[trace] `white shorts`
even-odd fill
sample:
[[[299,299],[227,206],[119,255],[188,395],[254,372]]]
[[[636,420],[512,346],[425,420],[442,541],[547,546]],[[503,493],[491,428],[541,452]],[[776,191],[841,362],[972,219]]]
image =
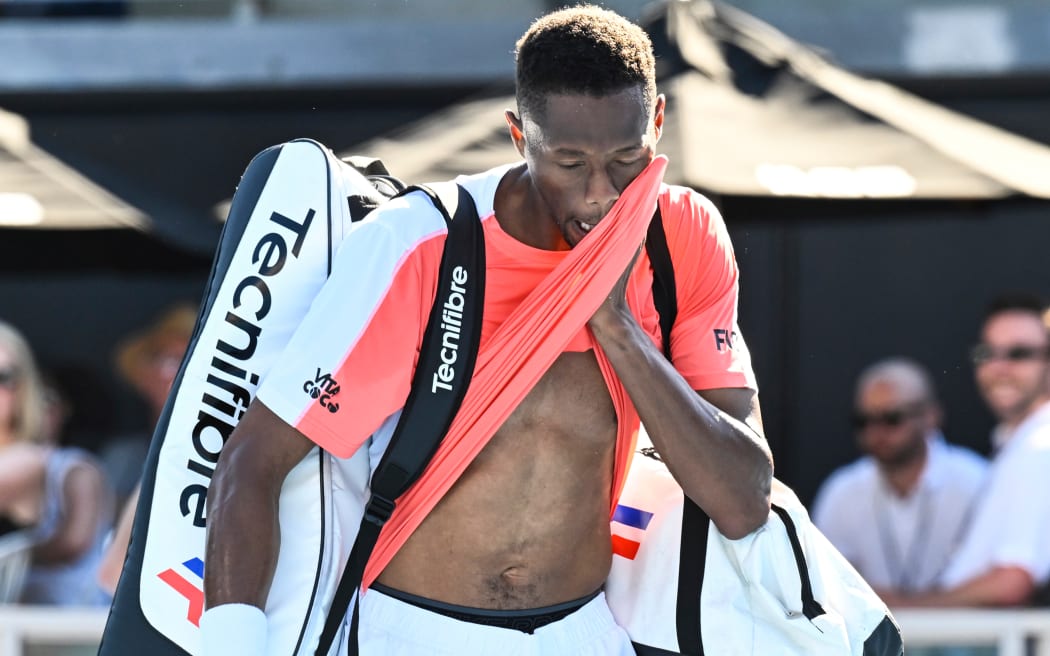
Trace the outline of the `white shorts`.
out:
[[[439,654],[463,656],[634,656],[635,652],[625,631],[616,624],[602,593],[565,618],[539,628],[531,634],[511,629],[488,626],[459,620],[406,603],[373,589],[361,597],[359,628],[359,647],[361,656],[407,656]]]

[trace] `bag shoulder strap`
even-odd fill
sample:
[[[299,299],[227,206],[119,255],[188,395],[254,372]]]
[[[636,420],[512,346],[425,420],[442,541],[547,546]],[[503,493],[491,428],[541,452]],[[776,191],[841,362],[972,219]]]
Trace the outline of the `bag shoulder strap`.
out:
[[[428,196],[446,221],[448,232],[441,261],[437,294],[427,324],[411,390],[388,448],[372,476],[370,497],[348,561],[336,591],[316,652],[317,656],[328,654],[341,623],[362,580],[365,567],[383,527],[396,507],[396,501],[419,477],[439,445],[459,408],[473,372],[480,338],[485,272],[484,239],[479,216],[472,197],[462,186],[450,181],[429,187],[419,186],[408,187],[402,193],[421,192]],[[448,331],[455,332],[459,349],[455,374],[450,378],[440,375],[442,342]],[[353,624],[356,630],[356,605]]]
[[[703,584],[707,544],[710,520],[706,513],[685,495],[684,499],[679,561],[679,571],[676,626],[680,653],[702,656],[704,652],[700,630],[700,615],[701,611],[699,591]],[[665,357],[671,361],[671,330],[677,317],[677,290],[674,273],[674,268],[668,245],[659,203],[647,233],[646,248],[653,271],[653,289],[654,303],[658,312]]]
[[[664,229],[661,211],[658,203],[648,229],[645,246],[653,271],[653,289],[654,303],[659,317],[664,353],[669,361],[671,358],[671,329],[677,317],[677,308],[676,285],[673,265]]]

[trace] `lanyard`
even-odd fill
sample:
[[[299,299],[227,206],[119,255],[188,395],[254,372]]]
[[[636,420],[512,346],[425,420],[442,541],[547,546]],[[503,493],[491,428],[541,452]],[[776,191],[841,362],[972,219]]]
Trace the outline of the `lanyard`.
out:
[[[876,496],[876,519],[878,523],[878,536],[883,557],[890,580],[895,589],[904,592],[914,592],[925,583],[918,580],[918,574],[921,570],[922,558],[929,545],[928,535],[933,522],[931,496],[931,492],[922,486],[918,491],[918,507],[917,520],[918,524],[906,549],[902,549],[894,523],[889,516],[889,494],[884,481],[879,487]]]

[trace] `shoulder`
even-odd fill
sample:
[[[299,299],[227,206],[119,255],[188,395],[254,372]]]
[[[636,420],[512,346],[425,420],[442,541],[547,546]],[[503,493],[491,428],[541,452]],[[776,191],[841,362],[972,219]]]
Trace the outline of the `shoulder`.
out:
[[[949,443],[945,445],[944,452],[945,461],[947,465],[952,471],[972,476],[983,476],[988,468],[988,460],[976,452],[964,446]]]
[[[444,220],[429,198],[424,193],[407,193],[386,201],[353,226],[351,234],[362,232],[370,234],[377,233],[385,233],[401,236],[411,241],[416,237],[445,230]]]
[[[495,195],[500,182],[507,173],[516,166],[520,166],[521,162],[513,162],[476,174],[462,175],[455,178],[455,182],[464,187],[470,194],[474,200],[479,216],[484,218],[494,213]]]
[[[396,197],[382,204],[361,221],[356,230],[362,230],[369,234],[381,232],[397,236],[408,243],[416,243],[428,237],[446,233],[447,229],[443,217],[426,193],[414,192]],[[478,174],[457,176],[453,181],[466,189],[473,199],[480,217],[484,218],[493,213],[495,192],[503,176],[514,164],[508,164]],[[426,185],[443,184],[429,181]]]
[[[938,448],[939,454],[930,461],[931,472],[929,478],[944,488],[942,493],[959,498],[972,498],[983,491],[989,469],[988,461],[982,456],[968,448],[944,442]]]
[[[102,475],[102,469],[99,459],[91,453],[77,447],[62,447],[52,451],[48,464],[49,471],[54,475],[63,479],[73,472],[88,472],[92,475]]]
[[[694,268],[705,269],[713,268],[724,273],[731,273],[737,268],[731,240],[721,213],[711,200],[692,189],[675,185],[663,185],[659,199],[661,218],[669,249],[677,271],[684,272]]]
[[[857,494],[868,495],[877,483],[878,472],[874,462],[868,457],[862,457],[833,471],[821,486],[818,495],[829,499],[834,498],[843,502],[852,502]]]
[[[692,230],[704,232],[719,233],[725,230],[724,221],[719,210],[711,200],[702,194],[688,187],[664,184],[661,189],[659,200],[662,217],[667,231]]]
[[[1050,464],[1050,408],[1038,411],[1040,415],[1021,425],[1001,450],[996,459],[996,469],[1010,468],[1011,470],[1022,471],[1041,480]]]
[[[1024,438],[1023,445],[1029,453],[1040,453],[1042,457],[1050,457],[1050,403],[1042,409],[1037,411],[1039,415],[1024,436],[1017,436]]]
[[[406,264],[426,270],[433,259],[440,257],[448,228],[443,217],[424,193],[409,193],[391,199],[380,205],[360,221],[353,223],[344,239],[340,242],[328,285],[341,286],[345,283],[359,285],[365,275],[373,284],[405,268]]]

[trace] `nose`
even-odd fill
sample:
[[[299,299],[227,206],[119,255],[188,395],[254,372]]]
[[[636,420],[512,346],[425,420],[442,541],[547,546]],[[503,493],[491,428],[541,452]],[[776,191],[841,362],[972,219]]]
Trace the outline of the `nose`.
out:
[[[602,217],[610,210],[612,206],[619,197],[620,193],[608,172],[603,169],[595,169],[588,178],[586,192],[586,201],[589,206],[595,206],[600,209]]]

